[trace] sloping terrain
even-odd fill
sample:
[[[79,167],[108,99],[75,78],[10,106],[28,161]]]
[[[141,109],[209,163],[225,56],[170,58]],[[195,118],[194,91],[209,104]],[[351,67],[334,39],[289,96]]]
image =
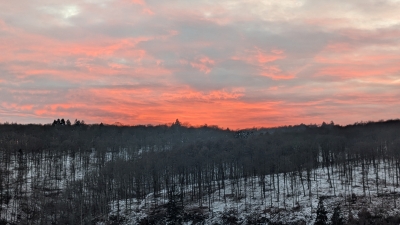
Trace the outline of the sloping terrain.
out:
[[[328,178],[327,167],[311,170],[310,190],[304,180],[304,189],[298,173],[276,174],[273,180],[272,176],[266,176],[266,189],[264,193],[260,177],[241,178],[238,183],[225,180],[225,190],[217,189],[215,183],[210,194],[205,195],[202,203],[190,201],[190,198],[185,198],[183,204],[163,197],[155,197],[152,193],[140,202],[133,199],[128,201],[112,202],[110,217],[124,224],[157,224],[174,223],[195,224],[199,223],[210,224],[314,224],[317,214],[317,209],[320,198],[327,211],[328,220],[331,219],[335,207],[340,206],[342,216],[346,222],[353,217],[353,220],[368,219],[373,222],[373,218],[390,218],[399,215],[400,211],[397,207],[400,202],[398,181],[394,177],[395,172],[388,162],[378,161],[375,166],[371,164],[364,164],[364,171],[361,164],[350,165],[352,172],[352,177],[344,176],[340,168],[336,167],[330,168],[332,174]],[[179,191],[175,191],[175,197],[179,196]],[[184,191],[188,192],[192,188],[188,187]],[[301,176],[307,177],[306,171]],[[278,183],[280,191],[278,192]]]
[[[169,126],[147,126],[121,127],[98,125],[66,126],[14,125],[0,125],[0,224],[197,224],[312,224],[317,220],[324,224],[332,218],[343,218],[349,224],[395,224],[400,222],[397,209],[400,168],[400,120],[374,123],[364,123],[343,127],[335,125],[303,125],[275,129],[274,131],[259,129],[240,131],[223,130],[216,127],[186,127],[176,124]]]

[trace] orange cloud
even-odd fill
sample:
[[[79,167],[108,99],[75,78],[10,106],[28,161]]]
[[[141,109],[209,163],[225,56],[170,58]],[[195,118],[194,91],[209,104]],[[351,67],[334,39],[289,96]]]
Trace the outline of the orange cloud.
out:
[[[64,103],[48,104],[39,109],[31,106],[18,110],[30,110],[38,116],[49,117],[83,118],[89,122],[101,122],[112,123],[119,121],[125,124],[144,124],[148,123],[157,124],[173,121],[177,118],[183,121],[189,122],[193,125],[201,125],[205,123],[234,128],[240,127],[249,121],[235,122],[241,114],[246,113],[250,116],[259,116],[258,114],[264,110],[268,111],[268,115],[280,115],[279,110],[273,108],[277,103],[273,102],[261,104],[247,103],[239,99],[245,94],[241,89],[200,92],[187,87],[174,93],[168,89],[160,92],[151,89],[143,88],[116,88],[114,89],[106,88],[82,90],[66,95]],[[17,104],[11,107],[17,107]]]
[[[288,124],[311,123],[334,120],[336,123],[341,122],[339,116],[342,112],[336,106],[353,107],[354,102],[362,102],[379,106],[383,104],[390,107],[397,103],[397,98],[391,94],[372,96],[362,92],[356,92],[345,94],[340,94],[327,98],[295,102],[291,101],[273,100],[245,101],[246,92],[241,89],[210,91],[206,92],[193,90],[189,86],[178,89],[167,87],[157,89],[136,87],[120,87],[118,88],[92,88],[69,92],[64,98],[63,103],[47,104],[43,106],[31,105],[21,106],[17,104],[6,105],[9,110],[13,110],[23,114],[33,114],[37,117],[50,118],[57,118],[62,117],[72,119],[78,118],[90,123],[100,122],[113,124],[117,121],[126,124],[161,124],[172,122],[177,118],[184,122],[188,122],[193,125],[214,124],[224,127],[236,128],[268,126],[279,126],[284,122]],[[291,95],[300,92],[304,87],[287,90],[283,87],[276,87],[269,90],[278,93],[286,92]],[[324,92],[325,88],[315,88],[308,93],[313,92],[317,95]],[[357,116],[348,116],[348,120],[342,120],[349,123],[356,121]],[[362,108],[352,108],[361,113]]]

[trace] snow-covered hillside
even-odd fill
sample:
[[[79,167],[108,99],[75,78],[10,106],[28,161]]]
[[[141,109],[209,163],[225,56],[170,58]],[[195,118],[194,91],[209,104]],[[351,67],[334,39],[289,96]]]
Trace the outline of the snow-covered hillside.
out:
[[[328,220],[330,219],[336,206],[340,206],[342,215],[347,220],[350,216],[357,220],[359,213],[367,211],[373,216],[386,218],[400,214],[400,210],[395,207],[399,204],[399,187],[394,175],[397,172],[391,169],[388,162],[381,161],[374,165],[366,163],[363,170],[361,164],[348,165],[353,171],[351,176],[343,176],[343,171],[337,167],[331,167],[329,177],[327,167],[311,171],[310,190],[306,180],[306,172],[302,173],[303,184],[298,173],[277,174],[273,177],[265,176],[265,198],[260,177],[241,179],[238,183],[225,180],[225,190],[215,188],[204,196],[202,203],[197,202],[191,202],[188,196],[184,200],[182,209],[182,202],[170,202],[166,196],[164,190],[156,198],[152,193],[140,202],[134,199],[110,203],[112,210],[110,217],[124,224],[164,224],[169,221],[180,221],[185,224],[194,224],[198,223],[207,224],[271,224],[280,222],[284,224],[314,224],[319,199],[321,199],[327,211]],[[192,187],[186,187],[185,193],[189,191]],[[363,172],[364,174],[364,187],[363,184]],[[279,181],[279,194],[278,191],[278,179]],[[177,195],[180,191],[175,191]]]
[[[211,224],[313,224],[316,219],[327,220],[340,213],[350,224],[384,224],[382,219],[391,224],[400,224],[397,208],[398,186],[400,179],[400,120],[376,123],[358,124],[346,127],[328,125],[320,126],[303,126],[304,130],[288,130],[271,133],[254,133],[246,137],[234,136],[236,132],[208,127],[195,128],[178,126],[132,127],[84,126],[80,127],[12,126],[0,126],[0,224]]]

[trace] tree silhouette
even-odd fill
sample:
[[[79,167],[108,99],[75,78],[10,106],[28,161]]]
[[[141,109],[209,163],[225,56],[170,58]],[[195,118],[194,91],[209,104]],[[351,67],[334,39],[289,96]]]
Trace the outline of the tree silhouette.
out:
[[[326,225],[327,223],[328,218],[327,217],[327,212],[324,206],[323,202],[323,198],[320,198],[319,201],[317,211],[317,216],[314,225]]]
[[[334,225],[344,225],[344,221],[342,216],[341,214],[341,210],[339,205],[335,207],[334,212],[331,218],[331,223],[329,224]]]

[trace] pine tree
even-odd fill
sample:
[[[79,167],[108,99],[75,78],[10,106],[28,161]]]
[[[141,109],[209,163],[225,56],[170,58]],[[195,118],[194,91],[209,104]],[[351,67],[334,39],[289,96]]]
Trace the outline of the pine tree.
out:
[[[78,126],[81,125],[81,121],[76,119],[75,118],[74,126]]]
[[[167,224],[181,224],[182,222],[181,213],[182,215],[183,207],[179,206],[176,201],[178,197],[178,193],[177,195],[176,192],[174,185],[171,190],[168,194],[168,203],[166,204],[167,210]]]
[[[357,220],[355,219],[351,210],[350,209],[348,217],[347,224],[352,225],[353,224],[357,224]]]
[[[326,225],[327,223],[328,218],[327,217],[327,212],[323,204],[323,200],[321,197],[319,200],[317,211],[317,216],[314,225]]]
[[[344,221],[341,214],[340,206],[339,205],[335,207],[334,212],[331,218],[331,225],[344,225]]]

